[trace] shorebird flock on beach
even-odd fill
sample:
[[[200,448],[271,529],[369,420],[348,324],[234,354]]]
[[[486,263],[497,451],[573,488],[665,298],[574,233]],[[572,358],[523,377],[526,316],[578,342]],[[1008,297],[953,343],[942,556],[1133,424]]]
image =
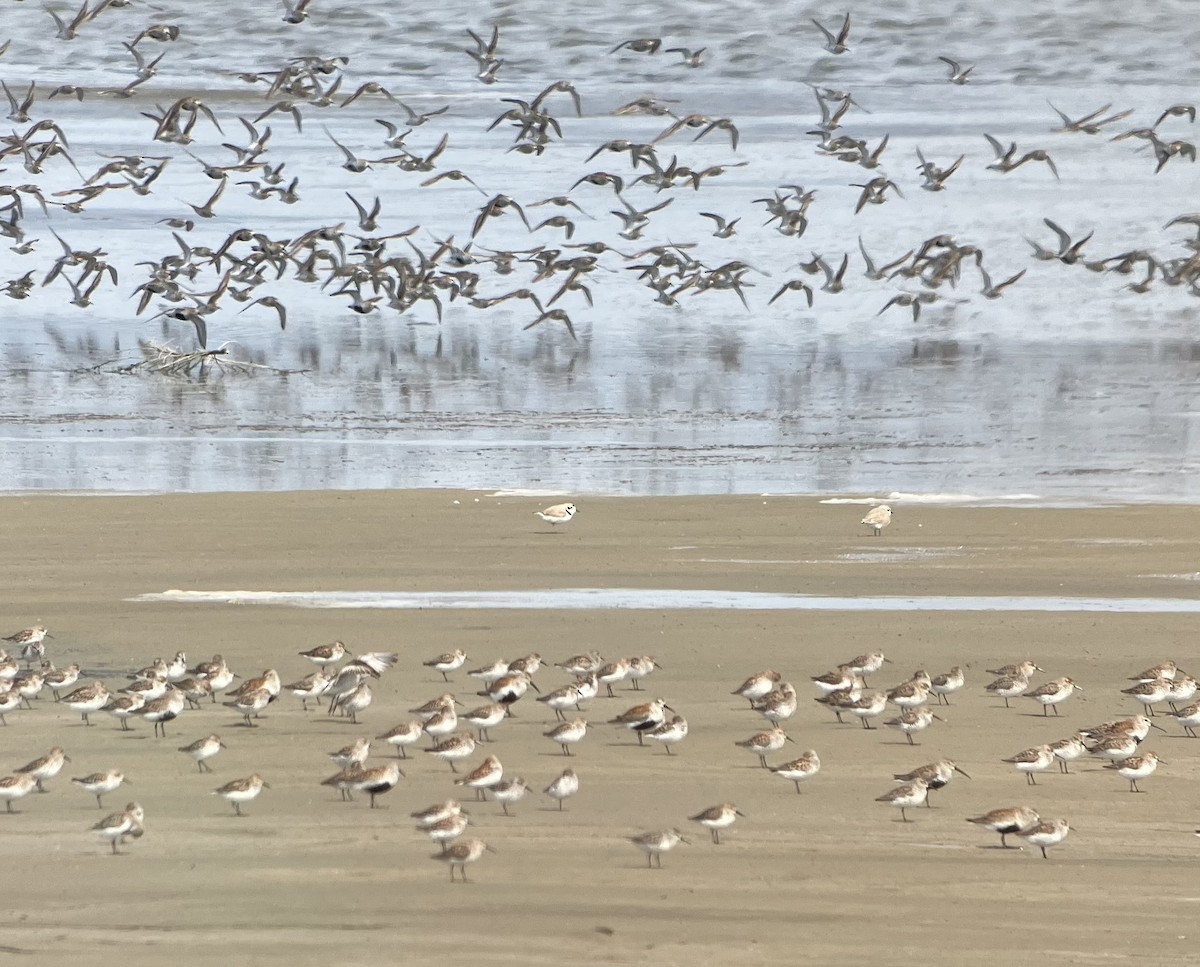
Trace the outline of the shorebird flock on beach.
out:
[[[327,296],[321,315],[401,317],[417,325],[438,325],[448,308],[511,309],[521,330],[556,328],[570,341],[602,324],[608,279],[634,278],[658,311],[722,299],[730,313],[783,313],[805,320],[863,276],[878,292],[877,313],[904,310],[918,323],[923,310],[1003,297],[1037,263],[1125,279],[1121,295],[1164,289],[1200,296],[1200,212],[1181,211],[1166,223],[1137,229],[1133,242],[1099,239],[1083,214],[1069,226],[1029,211],[1026,260],[992,256],[958,225],[933,223],[930,235],[900,238],[867,215],[880,207],[919,206],[925,193],[954,192],[965,167],[1011,184],[1012,206],[1021,206],[1023,182],[1078,178],[1082,173],[1055,159],[1063,139],[1094,140],[1093,154],[1140,151],[1146,180],[1195,162],[1192,103],[1045,107],[1046,128],[1017,142],[1003,127],[970,133],[956,157],[929,157],[913,135],[885,133],[874,141],[853,132],[870,113],[870,98],[824,84],[796,81],[793,176],[776,181],[741,136],[744,123],[688,102],[687,76],[710,68],[718,45],[692,49],[660,36],[593,38],[598,71],[624,75],[668,57],[681,73],[661,91],[612,106],[601,89],[554,76],[519,91],[506,82],[506,66],[521,57],[495,23],[453,28],[463,46],[459,69],[493,100],[494,117],[477,125],[493,156],[486,167],[463,170],[450,129],[462,130],[454,105],[396,75],[361,76],[349,56],[316,47],[322,20],[340,15],[330,4],[288,0],[239,9],[238,16],[281,21],[296,39],[219,78],[186,77],[187,15],[171,23],[154,21],[152,8],[125,0],[86,0],[76,11],[61,6],[23,12],[22,30],[53,34],[65,60],[79,37],[102,37],[126,83],[100,88],[81,76],[53,87],[8,67],[30,37],[0,43],[0,73],[12,132],[0,137],[0,294],[14,300],[37,299],[68,313],[121,302],[129,315],[157,321],[172,339],[188,333],[202,349],[241,312],[285,330],[298,305],[315,315],[313,297]],[[851,12],[814,19],[789,33],[798,53],[853,65],[858,36],[887,29],[859,21]],[[141,129],[143,141],[116,154],[95,150],[57,106],[69,100],[101,105],[96,113]],[[953,36],[929,40],[929,69],[944,72],[945,99],[961,98],[988,76],[987,63],[966,64],[952,54]],[[117,215],[159,226],[135,264],[117,264],[95,239]],[[837,250],[813,251],[804,240],[812,223],[839,219],[852,227]],[[536,164],[543,193],[515,197],[505,191],[505,173]],[[440,193],[438,226],[415,224],[405,215],[416,193]],[[743,235],[773,244],[770,266],[738,254]],[[320,174],[318,211],[306,217],[307,185]],[[169,67],[184,74],[183,88],[158,84]],[[214,89],[235,76],[246,92]],[[337,201],[329,198],[329,172],[337,169]],[[603,132],[597,143],[580,137],[583,129]],[[739,194],[714,187],[735,178]],[[670,208],[671,238],[659,227]]]
[[[651,697],[643,683],[653,676],[656,691],[670,692],[670,667],[647,655],[606,660],[593,651],[553,663],[560,681],[546,680],[547,664],[537,652],[473,667],[463,648],[421,659],[388,652],[353,653],[341,640],[298,651],[287,663],[316,669],[287,682],[274,666],[248,678],[235,675],[221,654],[192,666],[183,652],[102,680],[82,672],[77,662],[60,671],[45,654],[46,629],[40,625],[4,639],[33,646],[23,659],[0,653],[0,717],[11,758],[22,745],[35,752],[39,730],[71,738],[0,775],[0,795],[8,815],[38,807],[18,801],[52,791],[63,774],[103,810],[105,798],[133,782],[119,762],[96,762],[89,741],[106,712],[132,740],[148,725],[161,756],[179,761],[179,788],[194,792],[196,812],[207,796],[219,797],[249,823],[273,772],[268,757],[253,772],[213,784],[231,731],[242,762],[254,761],[257,730],[284,730],[302,744],[309,722],[342,722],[350,730],[372,728],[337,750],[313,748],[308,783],[331,790],[322,810],[351,809],[357,793],[366,796],[371,810],[400,799],[413,827],[439,847],[433,857],[449,865],[450,877],[467,882],[467,866],[495,849],[486,838],[461,839],[473,827],[491,838],[519,819],[522,801],[540,798],[553,813],[567,812],[570,798],[587,794],[588,750],[598,730],[642,756],[662,747],[659,775],[688,769],[689,720],[665,697]],[[957,777],[1002,779],[1009,767],[1025,777],[997,802],[984,802],[970,792],[954,798],[979,810],[960,819],[1000,834],[1003,848],[1012,834],[1041,853],[1064,842],[1071,828],[1067,818],[1046,816],[1039,806],[1039,775],[1054,773],[1064,782],[1104,782],[1070,767],[1086,759],[1127,780],[1129,793],[1142,793],[1163,759],[1142,744],[1171,719],[1191,738],[1200,722],[1197,681],[1168,659],[1136,673],[1118,699],[1139,705],[1141,714],[1066,728],[1060,710],[1081,688],[1066,675],[1035,686],[1041,667],[1030,658],[987,670],[993,681],[969,683],[960,665],[935,675],[922,669],[891,687],[872,685],[892,662],[877,650],[840,662],[833,671],[808,676],[815,694],[806,716],[798,689],[773,668],[753,673],[731,690],[750,736],[728,735],[719,800],[676,817],[676,824],[626,835],[652,867],[686,838],[688,824],[707,829],[714,847],[739,819],[755,820],[731,799],[751,795],[747,779],[729,770],[753,755],[763,771],[754,796],[786,796],[790,791],[819,801],[824,761],[817,748],[790,754],[788,729],[803,721],[808,732],[821,728],[818,705],[866,743],[893,730],[904,736],[902,748],[915,750],[934,730],[949,738],[958,709],[983,700],[1002,718],[1017,696],[1039,705],[1045,742],[1006,756],[998,726],[993,757],[966,763],[943,757],[915,766],[896,757],[895,770],[878,778],[900,783],[877,797],[909,824]],[[148,829],[144,807],[133,801],[89,829],[114,852]],[[400,666],[409,677],[406,690],[452,688],[417,704],[376,701],[372,687]],[[397,791],[415,774],[444,775],[446,799],[426,806]],[[548,754],[570,760],[561,771],[534,764]],[[69,776],[67,763],[85,775]],[[177,814],[161,824],[186,821]]]

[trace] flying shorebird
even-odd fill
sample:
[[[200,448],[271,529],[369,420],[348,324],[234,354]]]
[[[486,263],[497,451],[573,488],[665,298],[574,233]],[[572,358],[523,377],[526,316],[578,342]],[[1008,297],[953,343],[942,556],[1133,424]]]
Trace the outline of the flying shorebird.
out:
[[[964,68],[960,63],[950,58],[943,56],[937,58],[949,66],[949,75],[948,80],[952,83],[959,85],[967,84],[969,77],[974,68],[973,64]]]
[[[367,170],[371,167],[371,163],[364,159],[359,158],[355,155],[332,135],[333,134],[325,127],[325,132],[329,138],[342,152],[346,159],[342,166],[344,169],[353,173],[361,173]]]
[[[993,284],[991,279],[981,263],[978,267],[983,284],[982,294],[989,299],[998,299],[1005,289],[1014,284],[1022,278],[1027,270],[1023,269],[1003,282]]]
[[[609,51],[610,54],[615,53],[620,50],[627,49],[633,52],[641,53],[656,54],[660,50],[662,42],[661,38],[636,38],[621,42]]]
[[[921,186],[924,190],[935,191],[945,190],[945,181],[956,172],[966,156],[962,155],[946,169],[942,169],[927,161],[918,146],[916,150],[920,163],[918,169],[925,180]]]
[[[835,272],[822,256],[813,253],[813,260],[807,263],[801,263],[800,267],[809,274],[813,274],[819,271],[825,274],[826,280],[821,289],[832,294],[843,292],[844,284],[844,278],[849,262],[848,253],[844,253],[844,258]]]
[[[714,221],[716,227],[712,234],[713,237],[724,239],[732,237],[736,231],[735,227],[740,220],[740,218],[729,220],[719,214],[707,212],[700,212],[701,217],[705,217]]]
[[[1165,109],[1154,124],[1155,129],[1168,117],[1188,117],[1190,123],[1194,123],[1196,118],[1196,108],[1193,104],[1180,103],[1171,106]]]
[[[472,240],[477,236],[484,226],[488,219],[498,217],[506,213],[510,208],[516,211],[528,230],[532,229],[520,204],[510,197],[504,194],[497,194],[490,199],[480,211],[473,226],[471,236]]]
[[[308,8],[311,4],[311,0],[282,0],[285,9],[285,13],[282,19],[283,22],[293,25],[297,25],[306,21],[308,16]]]
[[[192,208],[198,217],[207,219],[216,217],[214,207],[217,202],[222,196],[228,184],[228,177],[223,175],[217,187],[212,194],[204,204],[200,206],[196,206],[188,203],[188,207]]]
[[[3,81],[0,81],[0,85],[7,97],[10,107],[10,112],[7,116],[9,120],[19,123],[27,123],[32,119],[28,113],[34,101],[36,94],[35,83],[31,81],[25,95],[19,101]]]
[[[913,253],[911,249],[891,262],[878,266],[867,252],[861,236],[859,236],[859,248],[864,260],[865,269],[864,274],[873,281],[881,281],[890,277],[892,272],[906,262]]]
[[[1078,241],[1073,241],[1070,235],[1059,226],[1048,218],[1043,218],[1044,223],[1058,236],[1059,246],[1057,253],[1044,249],[1034,243],[1036,257],[1043,260],[1057,260],[1068,265],[1076,264],[1081,257],[1082,247],[1094,236],[1094,230]]]
[[[768,305],[772,304],[789,291],[796,291],[801,292],[805,295],[809,309],[812,308],[814,296],[811,287],[801,279],[793,279],[784,283],[769,300]]]
[[[731,147],[735,152],[738,145],[739,133],[733,121],[728,118],[717,118],[711,120],[692,140],[697,141],[714,130],[720,129],[724,131],[729,135],[731,143]]]
[[[987,133],[983,134],[995,152],[996,158],[993,163],[987,166],[989,170],[997,170],[1007,174],[1029,161],[1043,161],[1047,164],[1056,180],[1060,180],[1057,169],[1053,161],[1046,151],[1038,149],[1027,152],[1018,159],[1014,160],[1017,150],[1016,142],[1011,142],[1006,150],[999,141]]]
[[[1133,110],[1127,110],[1104,118],[1100,117],[1111,107],[1111,103],[1106,104],[1099,109],[1076,119],[1071,118],[1047,100],[1048,104],[1062,120],[1063,126],[1054,130],[1061,132],[1079,132],[1093,135],[1099,133],[1103,126],[1123,119],[1131,114]]]
[[[243,309],[239,312],[244,312],[256,305],[263,305],[275,309],[278,315],[281,330],[285,330],[287,319],[286,307],[277,299],[271,296],[265,296],[251,302]]]
[[[862,191],[855,207],[856,216],[868,204],[883,204],[887,198],[886,192],[889,187],[903,199],[903,193],[895,183],[884,176],[880,176],[866,183],[851,183],[851,187],[860,187]]]
[[[421,182],[419,187],[429,187],[444,180],[453,181],[465,181],[472,185],[477,190],[486,197],[486,192],[475,182],[470,177],[460,170],[456,169],[451,169],[439,173]]]
[[[824,48],[832,54],[841,54],[847,52],[849,48],[846,42],[850,31],[850,14],[847,13],[840,29],[836,36],[813,17],[812,23],[818,27],[826,39]]]
[[[368,81],[359,86],[357,90],[343,101],[339,106],[343,108],[367,94],[380,94],[394,103],[400,104],[387,89],[377,82],[372,81]]]
[[[911,293],[904,292],[893,296],[879,311],[876,315],[880,315],[894,305],[911,308],[914,322],[918,321],[922,305],[931,303],[937,300],[937,295],[931,292]]]
[[[448,105],[432,111],[420,112],[414,110],[402,101],[392,97],[391,100],[404,110],[407,116],[405,123],[414,128],[424,124],[433,118],[446,113],[449,109]]]
[[[694,50],[678,48],[666,48],[664,53],[677,53],[681,54],[682,60],[682,65],[691,68],[697,68],[701,66],[703,62],[705,52],[707,48],[704,47]]]
[[[377,230],[377,220],[381,212],[381,200],[376,196],[372,206],[369,210],[357,201],[355,197],[346,191],[347,196],[354,206],[358,214],[359,228],[365,232],[373,232]]]
[[[76,39],[78,29],[89,20],[88,0],[85,0],[79,10],[69,22],[65,22],[57,13],[48,7],[45,8],[57,25],[57,39],[70,41]]]

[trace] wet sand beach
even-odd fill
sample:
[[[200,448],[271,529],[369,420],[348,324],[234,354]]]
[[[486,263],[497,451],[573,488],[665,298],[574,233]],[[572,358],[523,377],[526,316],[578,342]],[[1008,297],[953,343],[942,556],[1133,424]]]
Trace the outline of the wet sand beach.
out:
[[[1200,748],[1169,720],[1146,741],[1166,762],[1135,796],[1124,779],[1088,758],[1041,775],[1035,788],[1000,758],[1140,709],[1120,691],[1129,675],[1170,656],[1194,672],[1195,613],[1077,611],[679,610],[665,592],[661,609],[331,609],[135,600],[161,591],[522,591],[560,588],[691,589],[840,596],[1023,596],[1104,599],[1199,599],[1194,548],[1200,509],[1152,506],[1069,509],[897,506],[893,524],[875,539],[857,523],[867,508],[802,498],[579,499],[576,520],[554,532],[531,513],[556,499],[432,491],[128,497],[9,497],[2,516],[6,633],[41,621],[51,629],[48,654],[60,666],[76,660],[115,687],[126,672],[183,649],[193,664],[219,651],[244,678],[276,667],[286,684],[313,670],[297,652],[340,638],[353,652],[398,651],[357,728],[284,694],[250,730],[222,704],[183,713],[159,740],[141,720],[128,733],[101,713],[90,728],[47,695],[0,727],[5,773],[60,744],[72,758],[62,774],[0,816],[10,873],[3,945],[27,963],[273,963],[481,961],[504,964],[836,963],[1000,964],[1033,954],[1077,965],[1134,957],[1142,964],[1177,962],[1190,955]],[[505,819],[498,803],[470,803],[446,765],[414,751],[399,785],[371,811],[363,794],[350,804],[319,782],[337,770],[325,754],[410,718],[406,710],[449,689],[474,708],[479,682],[456,671],[449,686],[421,662],[461,646],[473,667],[535,651],[551,662],[594,649],[608,658],[649,653],[661,663],[640,695],[627,687],[584,705],[591,729],[570,760],[542,735],[554,716],[527,696],[466,765],[492,752],[532,789]],[[892,658],[872,686],[963,665],[968,683],[912,748],[898,731],[839,724],[813,701],[809,677],[878,647]],[[823,767],[800,793],[733,744],[768,724],[729,691],[761,668],[777,668],[801,693],[783,760],[815,748]],[[494,850],[468,868],[469,885],[452,885],[427,836],[414,830],[409,813],[457,794]],[[1034,701],[1014,698],[1011,710],[984,692],[988,668],[1030,656],[1046,669],[1034,682],[1068,674],[1085,689],[1047,719]],[[997,836],[963,821],[994,808],[1025,804],[1075,827],[1045,861],[1035,849],[1000,851]],[[905,822],[877,799],[900,773],[946,755],[966,771]],[[605,721],[657,695],[688,719],[691,734],[672,755]],[[114,857],[87,827],[133,798],[145,806],[147,834]],[[625,836],[673,825],[689,837],[653,872]],[[213,789],[255,771],[271,784],[239,819]],[[133,783],[106,797],[104,812],[68,778],[119,767]],[[715,844],[688,816],[728,799],[746,814]],[[205,776],[176,748],[214,731],[228,744]],[[539,791],[567,765],[579,772],[582,788],[561,813]],[[535,677],[544,693],[568,679],[550,666]],[[390,748],[375,742],[371,763],[384,763]]]

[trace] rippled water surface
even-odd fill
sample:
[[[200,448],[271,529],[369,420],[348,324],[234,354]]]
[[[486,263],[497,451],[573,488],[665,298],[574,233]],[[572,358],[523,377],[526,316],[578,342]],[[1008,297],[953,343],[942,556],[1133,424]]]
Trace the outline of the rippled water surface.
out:
[[[52,17],[32,2],[6,2],[0,12],[0,76],[17,97],[35,81],[31,123],[3,122],[19,134],[47,116],[58,122],[82,177],[61,157],[31,173],[19,152],[0,162],[0,185],[35,185],[54,203],[116,154],[160,155],[171,160],[149,195],[112,187],[76,215],[21,194],[29,255],[0,246],[0,281],[35,272],[29,299],[0,299],[0,454],[6,490],[193,490],[467,486],[649,494],[770,491],[1031,494],[1046,499],[1198,500],[1200,350],[1195,293],[1155,278],[1145,293],[1125,288],[1143,278],[1035,259],[1027,237],[1053,247],[1047,216],[1078,238],[1094,230],[1084,261],[1142,248],[1163,260],[1189,258],[1194,227],[1164,223],[1196,205],[1199,168],[1177,156],[1158,173],[1145,141],[1110,136],[1154,124],[1163,109],[1193,96],[1200,21],[1184,0],[1144,9],[1091,0],[1010,8],[983,2],[856,4],[848,54],[828,55],[810,16],[832,26],[842,8],[699,0],[673,10],[637,4],[451,3],[405,9],[391,2],[313,0],[309,23],[285,25],[282,3],[135,3],[84,24],[73,42],[55,39]],[[369,80],[418,110],[450,109],[410,133],[406,148],[423,155],[449,135],[434,172],[406,172],[386,163],[354,175],[324,129],[368,160],[394,155],[376,118],[404,125],[402,108],[371,92],[344,108],[301,104],[303,134],[287,113],[271,113],[267,161],[299,180],[297,204],[253,199],[235,171],[212,219],[197,219],[186,243],[216,249],[240,227],[284,243],[323,226],[363,235],[346,194],[383,203],[377,236],[421,226],[410,241],[428,256],[443,238],[465,246],[484,198],[503,192],[523,204],[532,224],[565,212],[577,223],[572,240],[551,226],[531,234],[512,213],[484,224],[472,251],[521,250],[602,241],[613,247],[584,279],[596,304],[574,291],[561,296],[579,340],[554,321],[524,331],[538,311],[519,299],[481,310],[441,288],[442,319],[431,302],[357,316],[337,290],[271,272],[253,296],[274,295],[288,307],[286,332],[271,308],[223,300],[207,321],[210,347],[228,344],[235,356],[289,372],[188,379],[122,374],[143,340],[196,349],[192,325],[134,310],[149,261],[182,251],[161,219],[189,217],[216,187],[182,145],[152,141],[155,114],[188,92],[203,97],[222,129],[200,116],[187,151],[210,164],[231,164],[252,120],[278,100],[236,74],[278,70],[293,56],[347,56],[336,104]],[[570,192],[583,213],[531,203],[567,192],[583,174],[601,169],[635,179],[628,153],[589,154],[610,139],[652,143],[671,118],[613,116],[616,106],[653,94],[677,111],[734,119],[740,136],[678,134],[655,145],[662,164],[733,165],[699,187],[627,186],[623,196],[640,210],[670,200],[638,240],[621,239],[613,189],[584,184]],[[939,232],[979,248],[995,281],[1029,270],[1000,300],[984,299],[973,259],[918,317],[886,302],[915,283],[866,279],[858,239],[878,261],[891,261]],[[732,291],[679,292],[677,307],[659,304],[640,277],[650,246],[684,242],[707,267],[745,261],[746,307]],[[809,83],[851,91],[857,103],[837,133],[889,145],[874,171],[818,154],[809,132],[820,115]],[[562,78],[580,91],[583,117],[561,93],[546,101],[563,130],[538,157],[510,151],[515,131],[493,118]],[[52,229],[77,250],[102,249],[118,274],[79,309],[64,278],[40,285],[61,251]],[[817,191],[802,237],[782,237],[757,201],[788,183]],[[178,41],[137,45],[148,59],[164,53],[157,75],[125,99],[103,94],[133,81],[133,58],[122,46],[151,23],[179,25]],[[791,278],[820,284],[797,267],[817,254],[850,261],[843,292],[771,297]],[[568,273],[537,282],[530,262],[509,275],[476,261],[480,296],[532,287],[548,303]],[[1001,175],[983,133],[1051,153],[1062,181],[1037,162]],[[1133,113],[1097,135],[1064,132],[1048,101],[1074,117],[1105,105]],[[666,47],[707,48],[705,63],[689,70],[677,54],[608,53],[621,40],[661,35]],[[477,81],[466,27],[486,37],[499,24],[499,82]],[[944,192],[921,191],[915,148],[942,166],[966,155]],[[859,183],[883,173],[904,193],[854,215]],[[1187,116],[1168,116],[1157,129],[1164,140],[1194,140]],[[967,86],[949,84],[939,54],[976,66]],[[733,238],[717,239],[702,211],[743,218]],[[419,187],[432,173],[463,170],[481,186],[452,181]],[[206,266],[186,288],[211,293],[222,274]],[[47,94],[66,82],[87,88],[83,101]],[[391,239],[387,252],[418,261],[407,240]]]

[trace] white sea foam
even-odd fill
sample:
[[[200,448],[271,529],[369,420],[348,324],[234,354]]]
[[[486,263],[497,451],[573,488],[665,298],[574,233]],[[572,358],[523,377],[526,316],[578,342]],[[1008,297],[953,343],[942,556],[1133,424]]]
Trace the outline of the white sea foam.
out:
[[[927,505],[978,505],[982,506],[1018,503],[1034,503],[1044,500],[1041,496],[1029,493],[982,495],[959,493],[925,493],[893,492],[884,497],[828,497],[820,500],[821,504],[838,505],[920,504]]]
[[[567,495],[567,491],[559,489],[515,488],[498,490],[485,495],[489,497],[500,498],[547,498]]]

